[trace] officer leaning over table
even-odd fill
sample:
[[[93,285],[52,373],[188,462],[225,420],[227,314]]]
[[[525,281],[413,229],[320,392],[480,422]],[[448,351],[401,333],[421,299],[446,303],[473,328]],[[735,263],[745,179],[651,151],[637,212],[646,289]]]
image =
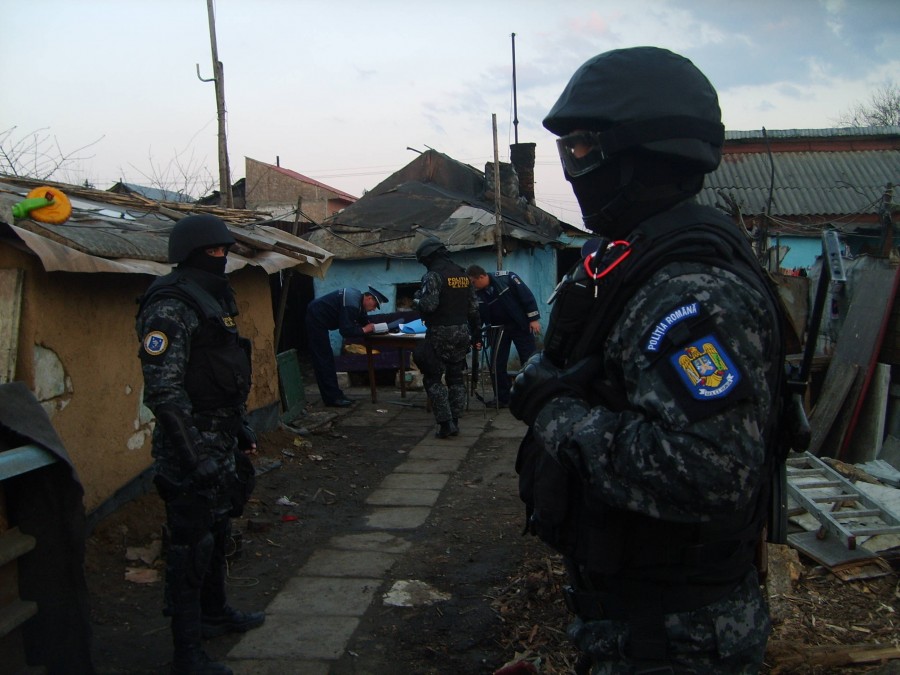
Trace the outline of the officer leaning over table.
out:
[[[307,307],[306,324],[310,357],[323,404],[330,407],[350,407],[353,402],[346,397],[338,384],[335,361],[330,338],[330,331],[337,330],[344,339],[357,339],[369,334],[387,332],[387,324],[382,323],[376,324],[368,320],[368,312],[378,309],[388,301],[387,297],[372,286],[368,286],[368,291],[363,291],[350,287],[338,289],[313,300]]]

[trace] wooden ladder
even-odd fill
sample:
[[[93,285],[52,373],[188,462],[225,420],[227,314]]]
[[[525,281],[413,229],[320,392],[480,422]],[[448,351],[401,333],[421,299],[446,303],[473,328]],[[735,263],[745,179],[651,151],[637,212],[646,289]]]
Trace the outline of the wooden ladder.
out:
[[[851,550],[856,550],[857,538],[884,534],[900,534],[900,520],[876,500],[858,491],[853,484],[823,461],[809,452],[790,456],[787,461],[787,484],[789,496],[819,522],[823,530],[836,536]]]

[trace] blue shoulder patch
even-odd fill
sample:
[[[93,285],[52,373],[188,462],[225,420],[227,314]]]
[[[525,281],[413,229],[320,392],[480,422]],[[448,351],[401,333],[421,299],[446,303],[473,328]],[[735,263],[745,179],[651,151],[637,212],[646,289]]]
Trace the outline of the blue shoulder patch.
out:
[[[726,351],[713,335],[707,335],[681,347],[669,357],[669,361],[694,399],[705,401],[727,397],[741,381],[741,374]]]
[[[166,351],[169,345],[169,338],[163,331],[155,330],[146,334],[142,341],[144,351],[150,356],[160,356]]]

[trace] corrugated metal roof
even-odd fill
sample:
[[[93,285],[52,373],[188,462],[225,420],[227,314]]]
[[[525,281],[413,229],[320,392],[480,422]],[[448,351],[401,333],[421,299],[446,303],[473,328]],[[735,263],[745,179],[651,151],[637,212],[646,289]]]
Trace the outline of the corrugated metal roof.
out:
[[[887,184],[897,185],[900,181],[900,150],[879,151],[797,152],[773,152],[771,161],[767,153],[725,154],[718,169],[707,176],[704,187],[698,198],[701,203],[713,206],[722,203],[721,194],[727,194],[739,204],[744,215],[758,215],[767,213],[772,167],[774,163],[774,184],[771,215],[786,217],[811,216],[840,216],[877,213]]]
[[[127,193],[133,193],[155,201],[165,201],[183,203],[191,203],[195,201],[191,196],[181,193],[169,190],[123,182],[119,182],[108,190],[112,192]],[[118,189],[121,185],[122,190]]]
[[[766,130],[764,135],[763,130],[725,130],[725,137],[726,143],[730,140],[757,139],[762,140],[767,137],[771,139],[818,138],[851,137],[862,137],[900,135],[900,126],[883,126],[879,127],[844,127],[817,129],[784,129]]]

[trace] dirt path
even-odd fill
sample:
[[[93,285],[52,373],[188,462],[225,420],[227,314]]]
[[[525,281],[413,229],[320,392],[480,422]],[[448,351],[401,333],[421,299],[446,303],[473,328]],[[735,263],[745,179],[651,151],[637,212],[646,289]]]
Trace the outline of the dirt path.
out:
[[[483,442],[476,445],[448,483],[426,524],[408,536],[414,546],[390,572],[391,580],[421,580],[450,598],[435,604],[404,608],[386,605],[380,600],[387,587],[380,589],[343,657],[331,668],[333,674],[489,674],[516,658],[528,658],[546,674],[568,673],[575,659],[563,635],[568,619],[558,591],[565,578],[558,558],[532,537],[521,537],[522,507],[516,493],[513,449]],[[260,478],[246,518],[236,521],[236,550],[230,558],[230,599],[236,606],[262,610],[317,547],[361,517],[366,497],[432,427],[425,410],[409,406],[395,423],[376,429],[354,425],[351,413],[306,439],[280,430],[262,437],[257,465],[270,468]],[[161,573],[162,562],[126,561],[128,548],[152,548],[164,521],[160,500],[153,493],[131,503],[101,523],[88,542],[87,572],[92,601],[95,665],[99,674],[166,673],[171,653],[167,621],[161,615],[162,584],[125,581],[129,566],[146,574]],[[773,636],[767,673],[867,672],[877,668],[877,663],[848,667],[815,665],[808,650],[851,644],[897,643],[897,576],[847,583],[807,562],[791,593],[788,616]],[[210,656],[223,660],[237,639],[227,636],[205,643]],[[284,496],[296,506],[276,504]]]

